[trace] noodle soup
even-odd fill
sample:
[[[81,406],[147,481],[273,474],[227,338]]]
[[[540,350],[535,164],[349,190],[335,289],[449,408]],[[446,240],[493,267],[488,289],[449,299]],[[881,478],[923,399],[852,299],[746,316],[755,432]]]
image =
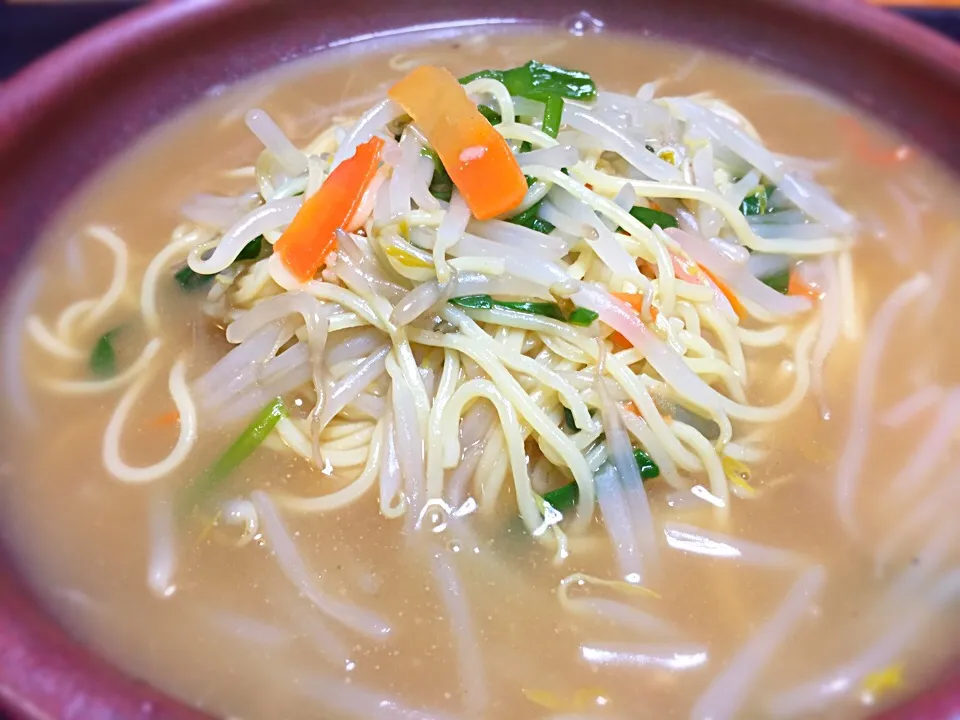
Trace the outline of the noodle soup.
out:
[[[864,717],[921,687],[952,661],[958,633],[955,445],[960,397],[953,368],[957,214],[955,181],[927,159],[836,101],[760,69],[677,47],[616,37],[501,34],[418,40],[400,55],[370,49],[362,58],[325,54],[226,91],[154,133],[84,188],[24,270],[9,304],[4,499],[5,537],[37,592],[75,635],[131,673],[217,716],[244,718],[637,718]]]

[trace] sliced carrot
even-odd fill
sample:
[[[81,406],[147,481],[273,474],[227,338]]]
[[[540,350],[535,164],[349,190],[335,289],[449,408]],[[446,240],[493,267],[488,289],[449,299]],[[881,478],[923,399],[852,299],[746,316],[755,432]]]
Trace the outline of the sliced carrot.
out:
[[[638,314],[642,315],[643,311],[644,295],[637,293],[612,292],[611,294],[616,298],[630,305]],[[654,306],[651,303],[648,308],[653,322],[656,322],[660,311]]]
[[[682,280],[710,287],[724,296],[737,316],[742,319],[747,315],[746,310],[728,285],[707,268],[684,256],[673,254],[672,258],[676,274]]]
[[[823,295],[822,291],[806,282],[796,270],[791,270],[789,277],[787,294],[791,296],[804,296],[815,302],[821,299]]]
[[[738,318],[743,319],[747,316],[746,310],[728,285],[711,271],[701,264],[700,269],[714,284],[727,299]]]
[[[614,346],[621,350],[631,349],[634,345],[624,336],[620,332],[616,331],[610,335],[610,339]]]
[[[638,257],[637,262],[637,266],[641,273],[642,274],[650,279],[655,279],[657,276],[657,269],[656,265]]]
[[[527,186],[525,178],[512,152],[504,139],[478,110],[456,78],[446,69],[434,66],[420,66],[412,71],[389,90],[388,95],[411,116],[434,150],[474,216],[479,219],[489,219],[515,208],[526,194]]]
[[[359,146],[353,156],[345,160],[333,170],[315,194],[307,199],[274,247],[285,265],[295,277],[302,281],[310,280],[325,263],[328,256],[337,249],[336,231],[344,226],[354,214],[363,197],[365,191],[380,166],[381,153],[384,143],[381,138],[375,137]]]

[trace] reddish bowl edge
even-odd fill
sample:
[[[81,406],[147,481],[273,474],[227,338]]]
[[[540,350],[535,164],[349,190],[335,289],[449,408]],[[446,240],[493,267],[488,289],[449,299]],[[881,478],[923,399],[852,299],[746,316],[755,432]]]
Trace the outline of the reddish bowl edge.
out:
[[[205,52],[189,51],[189,59],[210,63],[216,52],[231,49],[230,37],[250,36],[252,13],[266,10],[264,0],[170,0],[130,12],[77,38],[0,85],[0,165],[13,170],[0,179],[0,198],[14,198],[0,209],[4,237],[0,239],[0,289],[4,286],[46,217],[82,177],[145,130],[198,96],[207,77],[234,80],[343,38],[362,36],[371,26],[396,28],[433,17],[441,22],[497,17],[549,24],[586,6],[602,19],[615,19],[617,28],[631,33],[662,27],[657,34],[760,59],[840,93],[914,139],[955,170],[960,172],[960,144],[943,130],[960,126],[960,47],[929,31],[854,1],[778,0],[740,0],[735,11],[690,0],[644,2],[629,10],[617,6],[616,0],[538,2],[519,10],[511,0],[489,0],[475,13],[435,1],[399,0],[386,10],[375,0],[356,0],[348,10],[277,1],[270,8],[284,16],[271,36],[284,41],[247,58],[233,58],[191,83],[157,84],[167,104],[161,111],[146,101],[136,105],[130,121],[108,138],[92,129],[97,122],[80,97],[113,79],[134,97],[137,75],[156,76],[146,62],[215,26],[226,39]],[[0,578],[0,706],[24,720],[67,718],[78,720],[200,720],[205,717],[129,677],[75,643],[34,601],[5,557]],[[946,720],[960,715],[960,685],[953,667],[939,684],[912,701],[881,714],[882,720]],[[44,203],[18,203],[12,175],[27,188],[51,177],[50,154],[60,148],[70,149],[66,181],[54,186]],[[72,117],[80,117],[78,140],[96,140],[86,162],[76,159],[77,148],[61,137],[44,150],[42,135]],[[844,40],[864,52],[832,67],[812,50],[843,56],[839,43]],[[299,13],[323,29],[313,42],[295,27]],[[117,67],[142,62],[132,74]],[[914,88],[912,78],[929,85],[934,88]],[[900,89],[893,102],[884,90]],[[817,39],[797,40],[806,30]],[[764,13],[766,24],[752,13]],[[751,35],[747,29],[769,30]],[[26,237],[27,244],[9,239]]]

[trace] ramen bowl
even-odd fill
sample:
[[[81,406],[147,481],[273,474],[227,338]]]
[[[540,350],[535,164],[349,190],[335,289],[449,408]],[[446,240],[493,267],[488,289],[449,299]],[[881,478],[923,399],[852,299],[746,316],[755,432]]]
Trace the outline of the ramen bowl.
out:
[[[890,15],[853,2],[822,3],[811,0],[742,0],[734,5],[684,0],[653,0],[635,5],[598,0],[585,6],[573,0],[526,4],[494,0],[479,5],[399,0],[388,7],[369,0],[333,7],[328,4],[186,1],[154,4],[127,14],[62,47],[0,87],[0,259],[0,286],[5,294],[46,225],[84,181],[152,129],[198,100],[216,97],[254,74],[307,57],[331,52],[356,63],[372,49],[405,48],[416,33],[455,45],[465,33],[524,33],[546,28],[579,37],[615,31],[620,36],[672,41],[725,54],[800,79],[849,103],[936,159],[949,170],[960,174],[960,144],[955,139],[960,120],[960,49],[940,37]],[[65,631],[36,601],[20,575],[34,571],[5,560],[0,581],[0,707],[17,719],[70,718],[78,720],[124,719],[185,720],[208,716],[172,699],[92,653]],[[902,706],[885,712],[888,718],[943,720],[960,714],[960,688],[948,664],[936,683]],[[4,462],[4,484],[12,480],[10,466]]]

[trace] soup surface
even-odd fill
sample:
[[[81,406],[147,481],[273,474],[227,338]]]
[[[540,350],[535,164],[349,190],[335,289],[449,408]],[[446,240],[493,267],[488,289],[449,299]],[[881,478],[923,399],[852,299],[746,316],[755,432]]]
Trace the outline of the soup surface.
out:
[[[217,716],[258,720],[329,717],[600,718],[863,717],[919,688],[946,665],[958,643],[957,435],[960,425],[956,323],[957,183],[934,164],[840,103],[762,69],[684,48],[608,35],[496,34],[410,38],[405,48],[346,48],[219,92],[154,134],[102,172],[55,223],[13,289],[5,331],[4,535],[39,595],[77,636],[124,669]],[[423,201],[393,182],[406,162],[422,177],[421,148],[443,144],[412,91],[393,95],[410,118],[384,117],[367,207],[344,214],[331,228],[354,221],[334,260],[321,253],[314,283],[338,287],[373,281],[372,320],[327,292],[318,306],[295,299],[246,333],[238,322],[252,311],[237,295],[303,297],[268,274],[292,257],[290,219],[258,224],[256,248],[234,230],[261,207],[282,215],[347,176],[362,154],[335,157],[359,117],[418,65],[443,66],[455,75],[524,65],[531,58],[588,73],[602,93],[580,106],[568,97],[559,131],[548,132],[549,103],[520,97],[508,151],[546,152],[520,164],[547,195],[528,234],[511,235],[495,222],[469,225],[477,252],[450,252],[453,273],[514,277],[500,304],[495,290],[449,292],[433,262],[442,233],[466,231],[446,217],[502,199],[453,168],[445,193],[427,162]],[[291,345],[324,358],[318,399],[312,362],[245,381],[243,367],[218,365],[241,337],[292,357]],[[807,213],[792,202],[784,167],[830,191]],[[670,127],[657,138],[590,130],[590,117],[608,124],[627,118]],[[205,273],[213,244],[232,234],[251,257]],[[733,196],[734,222],[716,204],[646,187],[656,182]],[[326,423],[316,448],[310,434],[353,379],[368,387]],[[525,292],[553,262],[570,273],[544,296]],[[568,181],[607,202],[597,214],[557,188]],[[503,352],[492,360],[460,338],[473,327]],[[786,274],[779,301],[745,289]],[[492,77],[467,90],[500,110]],[[732,126],[765,150],[758,159],[725,133]],[[608,220],[611,202],[655,222]],[[268,113],[297,148],[286,148],[254,107]],[[383,225],[396,197],[412,220]],[[485,243],[503,242],[506,272]],[[505,306],[529,299],[556,309]],[[425,287],[419,299],[390,294]]]

